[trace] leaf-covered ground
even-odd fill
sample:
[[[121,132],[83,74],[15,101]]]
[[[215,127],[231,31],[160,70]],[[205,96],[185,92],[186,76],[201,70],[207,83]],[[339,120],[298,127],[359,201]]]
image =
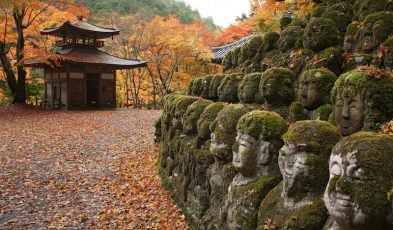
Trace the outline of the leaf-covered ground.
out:
[[[187,228],[184,218],[160,183],[155,164],[158,155],[153,143],[154,122],[160,114],[156,111],[122,110],[92,111],[45,111],[23,107],[0,108],[0,229],[41,228],[102,229],[179,229]]]

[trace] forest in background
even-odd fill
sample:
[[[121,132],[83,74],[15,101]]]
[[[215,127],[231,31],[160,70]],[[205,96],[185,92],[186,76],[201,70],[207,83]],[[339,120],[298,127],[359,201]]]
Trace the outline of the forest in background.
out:
[[[43,86],[42,71],[36,70],[26,71],[22,65],[25,59],[48,55],[54,48],[54,40],[50,38],[44,38],[39,33],[40,29],[59,25],[67,20],[72,21],[79,15],[83,15],[89,22],[108,27],[114,27],[121,30],[121,35],[106,41],[106,51],[122,57],[149,61],[149,67],[131,70],[118,71],[117,98],[119,107],[127,106],[157,108],[161,98],[168,93],[175,91],[185,91],[189,82],[199,76],[221,72],[221,66],[210,63],[211,54],[210,47],[225,45],[257,31],[264,32],[279,29],[278,20],[283,14],[286,7],[296,4],[298,13],[314,4],[309,0],[289,1],[261,0],[250,0],[252,10],[249,15],[239,15],[238,21],[226,28],[218,28],[210,18],[205,19],[201,18],[198,11],[192,9],[182,1],[170,0],[123,0],[119,1],[111,0],[98,1],[88,0],[66,0],[56,1],[20,0],[14,1],[6,0],[1,2],[0,29],[1,33],[0,44],[0,104],[19,103],[42,103]]]

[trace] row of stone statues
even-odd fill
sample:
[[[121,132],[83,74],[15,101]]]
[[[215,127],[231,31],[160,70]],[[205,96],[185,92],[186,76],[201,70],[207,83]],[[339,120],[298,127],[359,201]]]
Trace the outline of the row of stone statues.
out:
[[[341,132],[327,121],[314,120],[298,121],[288,126],[286,121],[276,113],[243,104],[222,104],[179,94],[167,95],[164,114],[157,124],[157,139],[160,143],[160,173],[168,188],[172,189],[178,202],[195,228],[218,229],[226,228],[231,229],[367,229],[388,229],[392,227],[392,203],[388,198],[389,191],[393,188],[392,174],[393,138],[372,132],[358,132],[341,140]]]

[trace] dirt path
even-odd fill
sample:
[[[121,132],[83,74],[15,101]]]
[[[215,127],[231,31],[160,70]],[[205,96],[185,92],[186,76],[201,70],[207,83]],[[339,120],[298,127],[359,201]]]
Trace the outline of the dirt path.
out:
[[[31,229],[46,228],[99,229],[186,229],[184,218],[160,183],[156,170],[157,150],[153,144],[154,121],[158,118],[160,112],[152,111],[124,110],[92,111],[43,111],[18,107],[0,109],[0,229],[15,229],[26,228]]]

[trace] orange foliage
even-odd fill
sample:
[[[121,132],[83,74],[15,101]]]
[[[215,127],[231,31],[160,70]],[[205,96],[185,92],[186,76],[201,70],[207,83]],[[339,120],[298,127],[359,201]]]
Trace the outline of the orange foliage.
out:
[[[241,39],[255,32],[254,23],[254,19],[247,19],[242,21],[238,20],[236,24],[232,24],[228,27],[222,30],[215,38],[214,43],[213,41],[213,46],[220,46],[228,44]]]

